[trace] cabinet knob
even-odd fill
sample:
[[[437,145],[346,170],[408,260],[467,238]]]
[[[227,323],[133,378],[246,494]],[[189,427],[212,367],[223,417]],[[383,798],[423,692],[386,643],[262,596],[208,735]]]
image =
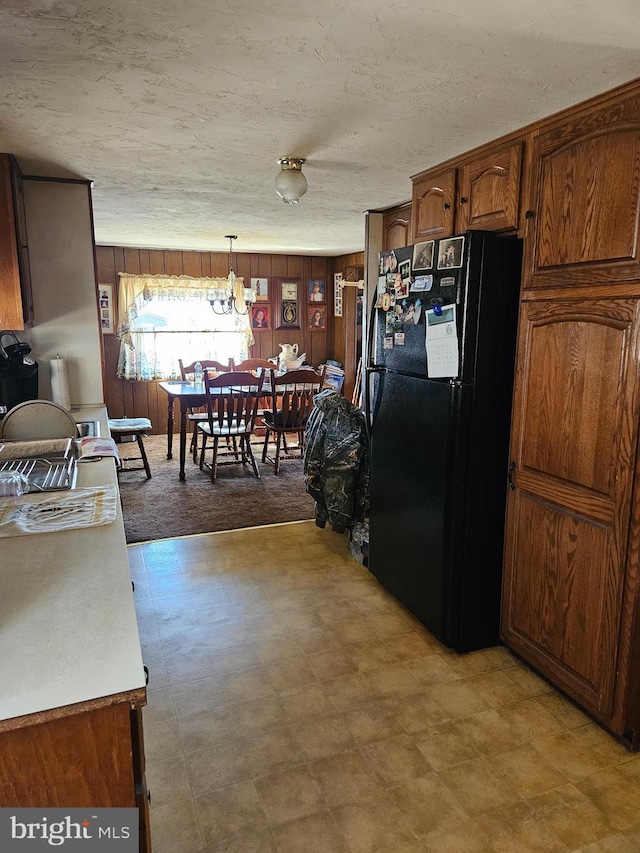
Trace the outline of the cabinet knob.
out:
[[[461,197],[460,200],[460,205],[465,205],[463,204],[467,203],[468,199],[467,197]]]
[[[527,219],[531,219],[534,215],[534,211],[530,210],[526,210],[525,213],[525,218]]]
[[[450,209],[450,203],[446,202],[444,202],[443,207],[444,210],[446,210]]]
[[[149,670],[147,666],[143,664],[143,668],[145,675],[145,685],[148,685],[149,681]]]

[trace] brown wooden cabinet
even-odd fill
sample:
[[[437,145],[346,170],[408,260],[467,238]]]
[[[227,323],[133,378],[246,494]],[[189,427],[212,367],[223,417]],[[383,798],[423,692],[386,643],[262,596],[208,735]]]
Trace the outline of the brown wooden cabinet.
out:
[[[456,231],[461,232],[471,229],[498,231],[516,231],[518,227],[523,142],[519,140],[512,143],[501,145],[463,165],[460,169],[459,191],[456,218]]]
[[[23,330],[33,322],[33,308],[24,203],[22,188],[22,175],[14,159],[9,155],[0,153],[0,330]]]
[[[640,409],[640,301],[634,298],[603,300],[583,298],[529,302],[522,304],[511,447],[511,466],[505,558],[502,635],[505,642],[620,736],[639,725],[614,698],[628,683],[632,660],[629,653],[631,626],[624,621],[624,612],[635,607],[626,556]]]
[[[0,807],[140,807],[141,851],[149,851],[148,832],[149,823],[140,709],[124,696],[113,696],[102,702],[88,703],[91,707],[74,710],[73,706],[15,721],[4,721],[0,733]]]
[[[0,155],[0,330],[20,330],[24,327],[15,223],[11,174],[8,155]]]
[[[640,587],[638,575],[640,550],[640,485],[636,481],[640,411],[640,272],[638,238],[640,214],[640,97],[635,86],[619,98],[604,98],[555,118],[533,134],[531,197],[525,241],[524,272],[513,415],[501,634],[505,642],[613,732],[635,747],[640,746]]]
[[[457,169],[451,168],[439,171],[435,170],[426,172],[412,178],[413,183],[412,202],[413,237],[414,242],[426,241],[454,235]]]
[[[572,121],[560,123],[539,135],[534,141],[532,166],[534,178],[532,206],[529,214],[532,218],[531,236],[525,254],[525,288],[554,287],[560,282],[576,285],[618,283],[640,278],[638,231],[640,214],[640,94],[577,115]]]
[[[387,251],[407,246],[411,244],[412,240],[412,208],[411,201],[405,204],[385,211],[384,213],[382,226],[383,230],[382,243],[382,250]]]
[[[457,161],[459,167],[431,170],[414,177],[412,206],[413,228],[412,237],[415,242],[446,237],[472,229],[517,233],[519,222],[524,139],[520,138],[476,153],[467,161]],[[383,225],[385,239],[387,219],[394,211],[387,211]]]
[[[14,158],[10,156],[10,160],[17,247],[21,297],[24,328],[30,327],[34,320],[34,311],[28,241],[24,192],[24,184],[22,172]]]

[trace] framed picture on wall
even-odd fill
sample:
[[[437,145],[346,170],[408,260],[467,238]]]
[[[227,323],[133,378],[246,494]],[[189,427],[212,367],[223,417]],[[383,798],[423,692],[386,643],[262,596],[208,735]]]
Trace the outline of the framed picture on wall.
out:
[[[115,314],[113,300],[113,285],[109,284],[98,284],[98,298],[100,323],[103,334],[115,334]]]
[[[314,306],[307,306],[307,327],[309,331],[326,331],[326,306],[322,305]]]
[[[268,285],[268,280],[265,276],[261,278],[250,278],[250,286],[256,295],[256,302],[269,302]]]
[[[321,279],[310,279],[308,282],[308,302],[313,303],[326,303],[326,296],[325,281]]]
[[[277,329],[300,329],[300,307],[299,296],[301,292],[299,279],[278,277],[272,279],[275,294],[274,317],[274,324]]]
[[[334,274],[334,316],[341,317],[343,312],[342,307],[343,276],[341,272]]]
[[[253,330],[266,330],[271,328],[270,323],[270,307],[266,305],[254,305],[251,309],[251,325]]]

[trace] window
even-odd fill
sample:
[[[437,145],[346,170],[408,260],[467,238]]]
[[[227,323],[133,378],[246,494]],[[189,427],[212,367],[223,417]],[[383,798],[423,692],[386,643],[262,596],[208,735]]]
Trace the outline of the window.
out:
[[[182,359],[184,363],[212,359],[226,364],[231,357],[238,362],[247,358],[253,339],[248,314],[216,314],[209,302],[229,285],[226,279],[195,279],[187,277],[147,276],[120,275],[119,311],[120,319],[118,330],[121,342],[118,376],[122,378],[144,380],[180,378],[178,359]],[[246,311],[242,279],[237,279],[234,293],[239,311]]]

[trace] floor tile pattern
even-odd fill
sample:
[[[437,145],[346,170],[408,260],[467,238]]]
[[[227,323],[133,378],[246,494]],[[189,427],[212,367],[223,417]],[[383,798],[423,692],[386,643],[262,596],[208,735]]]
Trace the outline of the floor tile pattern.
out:
[[[629,853],[640,850],[640,761],[501,646],[461,656],[445,648],[348,554],[347,538],[305,522],[134,545],[129,551],[144,659],[151,672],[144,723],[154,853],[474,853]]]

